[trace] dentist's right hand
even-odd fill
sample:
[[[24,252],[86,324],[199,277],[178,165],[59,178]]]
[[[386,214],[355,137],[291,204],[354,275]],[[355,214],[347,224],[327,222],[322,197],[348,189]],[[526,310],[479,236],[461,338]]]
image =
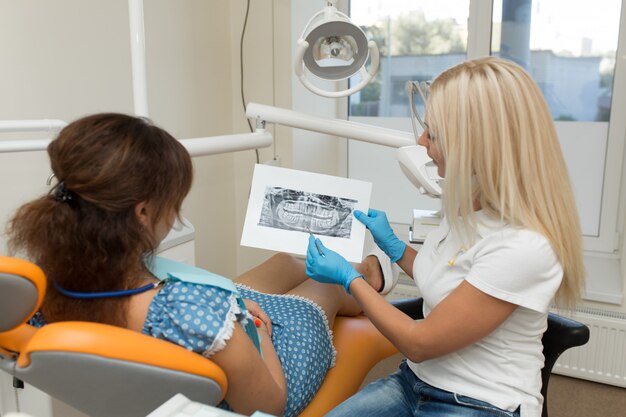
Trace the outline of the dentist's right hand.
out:
[[[401,259],[404,254],[406,247],[406,243],[400,240],[394,233],[389,223],[385,212],[373,209],[369,209],[367,215],[359,210],[354,210],[354,216],[370,230],[375,242],[378,246],[390,258],[392,263],[394,263]]]
[[[325,247],[320,240],[312,236],[309,236],[309,242],[307,251],[306,266],[306,274],[313,279],[321,283],[334,284],[338,284],[343,286],[349,295],[349,286],[354,279],[363,277],[347,260],[337,253]]]

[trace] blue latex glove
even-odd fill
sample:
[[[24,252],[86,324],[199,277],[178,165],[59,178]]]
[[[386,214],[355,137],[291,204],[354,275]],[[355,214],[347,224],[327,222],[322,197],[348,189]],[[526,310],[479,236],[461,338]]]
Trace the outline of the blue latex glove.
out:
[[[320,240],[312,236],[309,236],[309,242],[307,251],[306,266],[306,274],[313,279],[322,283],[343,285],[348,294],[350,283],[357,278],[363,278],[346,259],[337,253],[324,247]]]
[[[406,249],[406,243],[400,240],[394,233],[387,219],[385,212],[373,209],[369,209],[367,215],[359,210],[354,210],[354,216],[370,230],[375,242],[391,260],[394,263],[401,259]]]

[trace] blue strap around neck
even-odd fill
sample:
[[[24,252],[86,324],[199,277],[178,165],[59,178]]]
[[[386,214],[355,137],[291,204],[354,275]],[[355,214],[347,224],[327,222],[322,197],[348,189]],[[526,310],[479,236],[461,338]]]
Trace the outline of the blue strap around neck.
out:
[[[62,288],[56,281],[53,284],[56,290],[66,297],[77,299],[87,299],[110,298],[124,297],[139,294],[155,288],[159,285],[158,284],[152,283],[136,288],[125,290],[98,292],[82,292],[72,291]]]

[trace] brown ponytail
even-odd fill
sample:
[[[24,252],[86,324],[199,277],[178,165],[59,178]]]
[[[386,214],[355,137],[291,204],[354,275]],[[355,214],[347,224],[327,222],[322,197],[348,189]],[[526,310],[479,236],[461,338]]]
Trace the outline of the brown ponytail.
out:
[[[78,120],[65,127],[48,148],[52,169],[59,182],[48,194],[22,206],[8,224],[9,250],[22,252],[42,267],[48,279],[48,290],[42,309],[45,321],[76,320],[94,321],[125,326],[127,298],[111,298],[91,300],[68,299],[54,289],[52,282],[72,291],[91,292],[123,290],[136,287],[148,275],[143,260],[157,249],[158,243],[139,221],[135,213],[135,205],[148,200],[155,209],[151,219],[151,224],[156,224],[173,209],[178,213],[192,182],[192,167],[189,155],[182,145],[166,132],[144,119],[126,115],[110,113],[93,115]]]

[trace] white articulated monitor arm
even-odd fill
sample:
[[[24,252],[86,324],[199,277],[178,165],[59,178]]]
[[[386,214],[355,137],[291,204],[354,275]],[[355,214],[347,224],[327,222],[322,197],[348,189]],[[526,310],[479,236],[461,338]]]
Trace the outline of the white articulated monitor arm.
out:
[[[276,123],[287,126],[381,145],[397,148],[396,157],[404,174],[418,189],[421,193],[434,197],[441,196],[441,178],[437,175],[436,168],[422,146],[416,145],[414,134],[398,130],[385,128],[338,119],[323,118],[282,108],[254,103],[249,103],[246,112],[247,117],[263,122]]]

